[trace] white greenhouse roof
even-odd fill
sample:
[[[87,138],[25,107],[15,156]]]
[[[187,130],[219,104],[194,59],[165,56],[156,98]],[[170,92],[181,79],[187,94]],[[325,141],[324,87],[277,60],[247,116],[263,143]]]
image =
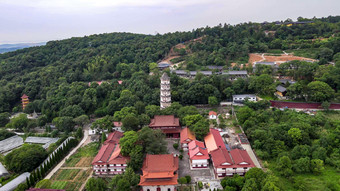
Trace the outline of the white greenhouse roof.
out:
[[[30,173],[28,172],[26,172],[22,174],[8,183],[6,184],[2,187],[0,187],[0,191],[12,191],[16,189],[18,185],[25,182],[26,180],[30,175]]]
[[[0,153],[4,153],[9,151],[15,148],[20,147],[23,143],[23,138],[18,136],[19,135],[14,135],[16,136],[13,136],[4,140],[0,141]]]

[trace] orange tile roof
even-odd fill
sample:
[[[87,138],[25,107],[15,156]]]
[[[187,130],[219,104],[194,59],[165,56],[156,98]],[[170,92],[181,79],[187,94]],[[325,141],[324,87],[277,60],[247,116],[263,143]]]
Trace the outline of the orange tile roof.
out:
[[[217,113],[213,111],[210,111],[209,113],[209,117],[211,115],[216,115],[217,117]]]
[[[197,160],[208,159],[210,158],[208,154],[208,152],[204,145],[204,143],[196,140],[192,141],[191,141],[188,146],[189,146],[189,156],[191,160]]]
[[[128,162],[129,158],[130,157],[125,157],[121,155],[121,149],[119,144],[118,143],[114,151],[108,161],[108,164],[126,164]]]
[[[175,118],[174,115],[158,115],[154,116],[154,119],[151,119],[151,123],[148,125],[151,127],[175,127],[180,126],[179,122],[179,118]]]
[[[147,154],[143,164],[142,170],[143,172],[143,176],[141,176],[139,185],[143,186],[160,185],[176,185],[177,183],[178,174],[173,173],[178,170],[178,156],[174,157],[174,155],[170,154],[153,155]]]
[[[180,135],[180,141],[183,145],[183,143],[188,143],[194,140],[196,140],[196,138],[194,134],[192,133],[188,127],[187,127],[183,129],[182,128]]]
[[[210,129],[210,131],[206,137],[204,139],[206,147],[208,151],[208,153],[219,148],[225,148],[225,145],[220,134],[218,130],[214,129]]]

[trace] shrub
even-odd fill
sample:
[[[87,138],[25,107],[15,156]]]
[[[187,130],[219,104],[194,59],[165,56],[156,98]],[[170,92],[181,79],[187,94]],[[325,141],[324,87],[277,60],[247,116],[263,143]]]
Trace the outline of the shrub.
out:
[[[176,149],[177,150],[179,146],[178,142],[177,144],[176,142],[175,144],[173,144],[174,149]]]
[[[187,183],[190,183],[191,181],[191,176],[188,175],[186,176],[185,177],[187,181]]]
[[[199,190],[200,189],[204,188],[203,187],[203,184],[200,180],[198,183]]]
[[[179,159],[182,160],[183,159],[183,155],[179,155]]]

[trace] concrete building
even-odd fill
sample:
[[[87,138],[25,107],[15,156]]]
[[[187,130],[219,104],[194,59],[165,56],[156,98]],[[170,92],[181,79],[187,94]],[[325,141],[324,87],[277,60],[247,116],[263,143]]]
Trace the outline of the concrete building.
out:
[[[160,96],[160,108],[163,109],[164,109],[170,106],[171,104],[171,99],[170,82],[170,78],[165,71],[160,79],[161,81],[160,87],[161,85]]]
[[[247,78],[248,76],[248,74],[246,70],[241,70],[243,71],[232,71],[222,72],[222,75],[228,75],[229,79],[230,80],[232,81],[237,79],[240,78]]]
[[[242,103],[247,99],[250,101],[257,101],[256,95],[252,94],[240,94],[238,95],[233,95],[233,103]]]

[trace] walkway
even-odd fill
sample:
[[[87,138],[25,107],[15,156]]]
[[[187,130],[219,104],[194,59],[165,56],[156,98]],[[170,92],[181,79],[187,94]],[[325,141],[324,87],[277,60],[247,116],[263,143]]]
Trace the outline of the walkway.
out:
[[[80,143],[65,157],[64,158],[63,160],[59,162],[59,164],[54,167],[44,179],[50,179],[64,164],[68,158],[72,155],[81,147],[85,145],[89,142],[90,139],[89,132],[88,130],[91,125],[92,124],[88,124],[83,128],[84,130],[84,136]]]
[[[252,149],[250,145],[248,144],[241,144],[244,149],[245,149],[252,160],[257,168],[262,168],[256,156],[255,155],[255,154]]]

